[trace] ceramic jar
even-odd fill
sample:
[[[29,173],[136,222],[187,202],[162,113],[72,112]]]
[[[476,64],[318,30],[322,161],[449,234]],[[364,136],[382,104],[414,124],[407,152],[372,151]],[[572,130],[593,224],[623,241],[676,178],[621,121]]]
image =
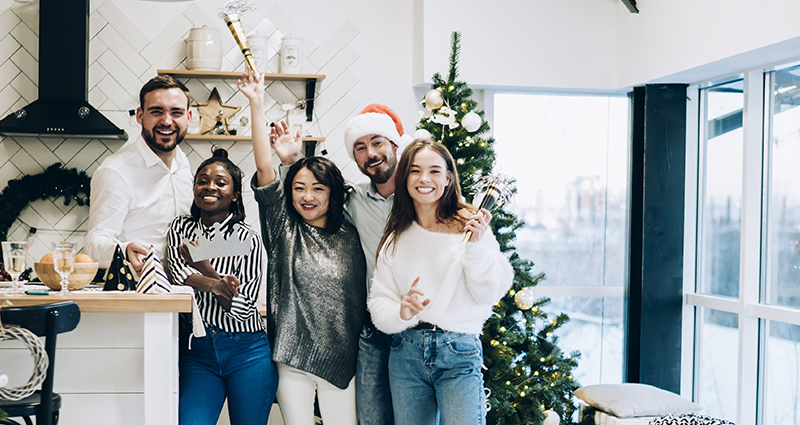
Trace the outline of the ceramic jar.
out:
[[[296,38],[290,36],[281,38],[280,65],[280,72],[290,74],[300,74],[302,68],[301,63],[302,53],[301,49],[303,40],[300,38]]]
[[[190,70],[207,71],[220,71],[222,64],[222,45],[220,31],[216,29],[210,28],[204,25],[203,27],[196,27],[191,29],[187,41],[187,67]]]

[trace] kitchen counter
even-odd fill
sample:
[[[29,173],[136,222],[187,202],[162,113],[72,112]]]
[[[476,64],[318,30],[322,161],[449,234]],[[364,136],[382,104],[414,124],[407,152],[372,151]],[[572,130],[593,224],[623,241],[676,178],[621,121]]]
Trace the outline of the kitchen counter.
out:
[[[101,291],[72,291],[66,296],[52,294],[46,295],[35,295],[11,296],[5,293],[0,293],[0,306],[5,305],[7,301],[16,306],[23,306],[45,304],[69,300],[77,303],[83,313],[142,313],[165,312],[191,312],[192,299],[190,294],[186,293],[154,294],[141,294],[133,292]],[[32,287],[27,285],[26,290]]]
[[[31,305],[71,300],[76,302],[81,310],[81,320],[75,331],[58,335],[55,373],[54,390],[63,397],[59,423],[63,425],[80,424],[121,424],[176,425],[178,421],[178,312],[191,312],[192,298],[190,293],[146,294],[122,292],[75,291],[66,296],[54,295],[34,295],[12,296],[0,293],[0,307],[9,302],[17,306]],[[32,373],[32,363],[29,350],[16,341],[1,341],[0,346],[0,371],[9,375],[11,387],[24,384]]]

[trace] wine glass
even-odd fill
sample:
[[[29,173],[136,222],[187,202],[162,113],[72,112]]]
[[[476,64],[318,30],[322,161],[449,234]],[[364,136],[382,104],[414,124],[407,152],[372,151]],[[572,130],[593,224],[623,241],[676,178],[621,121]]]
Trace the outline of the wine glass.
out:
[[[60,283],[62,290],[56,294],[61,295],[67,295],[69,282],[68,279],[69,274],[73,271],[74,265],[74,258],[76,254],[76,244],[72,242],[52,242],[52,248],[53,258],[55,271],[62,277]]]
[[[23,273],[25,269],[27,253],[29,244],[28,242],[4,241],[2,244],[3,255],[6,271],[12,276],[12,294],[19,295],[23,294],[22,286],[24,282],[19,281],[19,276]]]

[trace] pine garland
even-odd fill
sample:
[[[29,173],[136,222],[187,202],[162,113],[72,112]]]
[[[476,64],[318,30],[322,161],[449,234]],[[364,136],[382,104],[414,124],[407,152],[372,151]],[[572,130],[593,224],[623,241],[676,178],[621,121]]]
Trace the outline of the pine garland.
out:
[[[44,172],[34,175],[26,175],[19,179],[10,180],[0,195],[0,240],[7,240],[9,230],[24,209],[32,202],[39,200],[64,197],[64,205],[69,205],[74,201],[79,205],[89,205],[90,179],[85,172],[73,168],[69,169],[63,168],[61,163],[56,163],[49,166]],[[0,269],[4,269],[3,258],[0,251]]]
[[[571,374],[581,353],[575,352],[566,355],[559,347],[554,332],[570,319],[562,313],[551,320],[542,308],[551,301],[547,298],[538,300],[531,309],[521,310],[514,301],[515,294],[521,290],[538,285],[545,277],[544,273],[532,274],[533,263],[519,256],[513,244],[516,231],[525,224],[512,213],[501,207],[493,211],[492,228],[503,252],[507,254],[515,272],[512,288],[494,307],[494,314],[486,323],[481,337],[484,351],[484,379],[486,387],[491,391],[488,400],[491,408],[487,416],[487,423],[502,425],[521,424],[541,424],[545,417],[545,411],[551,409],[559,414],[562,424],[572,423],[576,407],[572,400],[572,392],[580,386]],[[457,81],[461,34],[454,31],[451,41],[450,68],[447,81],[437,72],[433,77],[433,90],[438,90],[445,103],[441,108],[435,108],[419,121],[417,128],[427,130],[433,139],[445,145],[456,160],[463,193],[469,202],[472,198],[469,188],[479,179],[492,171],[495,164],[494,139],[480,137],[491,129],[484,119],[484,111],[476,110],[477,102],[471,99],[473,92],[464,81]],[[473,132],[467,131],[463,125],[442,124],[442,116],[448,115],[454,111],[455,123],[461,123],[466,113],[475,112],[481,117],[481,126]]]

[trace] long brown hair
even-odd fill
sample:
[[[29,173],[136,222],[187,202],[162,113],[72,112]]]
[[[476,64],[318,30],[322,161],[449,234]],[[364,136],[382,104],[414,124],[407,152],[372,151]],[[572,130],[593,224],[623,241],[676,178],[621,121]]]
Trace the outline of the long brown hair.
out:
[[[416,219],[417,215],[407,184],[413,160],[418,152],[427,148],[441,156],[446,164],[446,172],[450,179],[449,184],[445,187],[442,195],[439,199],[436,211],[436,217],[439,222],[446,223],[455,221],[463,225],[467,220],[459,214],[459,209],[475,210],[462,201],[460,185],[454,159],[448,149],[443,145],[428,139],[416,139],[412,144],[405,148],[398,162],[395,177],[395,190],[393,206],[382,235],[378,251],[387,243],[391,245]]]

